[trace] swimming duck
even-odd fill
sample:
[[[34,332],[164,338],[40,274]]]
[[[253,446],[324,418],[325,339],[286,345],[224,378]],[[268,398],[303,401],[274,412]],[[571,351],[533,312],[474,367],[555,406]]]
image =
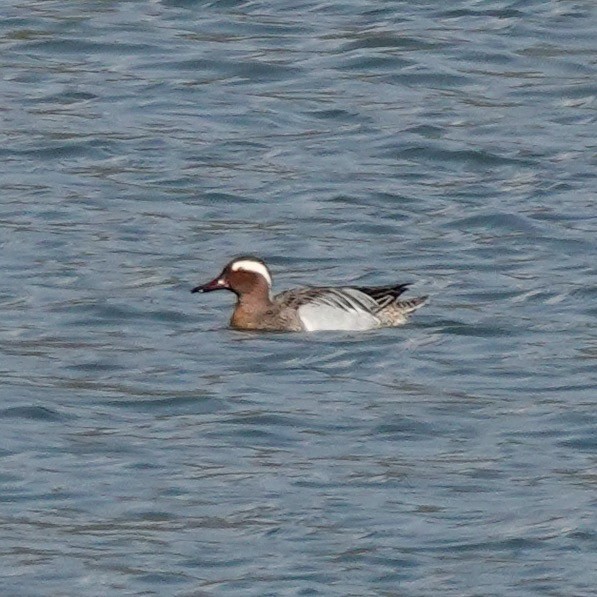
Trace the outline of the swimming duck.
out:
[[[392,327],[404,324],[408,315],[423,306],[428,300],[427,296],[403,300],[397,300],[409,287],[408,283],[394,285],[370,287],[353,286],[333,287],[306,287],[287,290],[272,297],[272,277],[269,269],[263,260],[253,256],[242,256],[230,261],[216,278],[205,284],[193,288],[190,292],[210,292],[218,290],[229,290],[236,295],[237,301],[230,323],[231,327],[242,330],[281,331],[366,330],[383,327]]]

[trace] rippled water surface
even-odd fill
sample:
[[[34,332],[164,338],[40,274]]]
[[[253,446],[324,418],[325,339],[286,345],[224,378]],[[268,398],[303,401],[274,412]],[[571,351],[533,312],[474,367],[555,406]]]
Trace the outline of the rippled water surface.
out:
[[[0,17],[0,244],[3,258],[0,297],[0,545],[3,595],[515,595],[592,595],[597,581],[596,357],[596,173],[597,19],[594,1],[322,2],[144,0],[93,2],[6,0]],[[301,284],[375,284],[412,281],[414,293],[430,293],[432,301],[405,327],[367,333],[249,334],[228,330],[231,295],[190,295],[189,288],[214,276],[230,257],[254,252],[271,263],[277,290]]]

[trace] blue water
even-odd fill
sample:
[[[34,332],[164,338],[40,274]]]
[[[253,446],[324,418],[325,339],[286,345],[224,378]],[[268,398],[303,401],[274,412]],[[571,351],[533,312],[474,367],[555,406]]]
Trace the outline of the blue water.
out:
[[[0,245],[3,257],[0,296],[0,580],[2,595],[402,595],[406,596],[593,595],[597,580],[597,413],[596,13],[594,1],[329,2],[258,2],[169,0],[87,2],[6,0],[0,16]],[[413,293],[431,294],[431,302],[405,327],[365,333],[249,334],[228,330],[232,296],[189,294],[190,287],[212,278],[233,255],[255,253],[271,264],[276,290],[304,284],[377,284],[413,281]]]

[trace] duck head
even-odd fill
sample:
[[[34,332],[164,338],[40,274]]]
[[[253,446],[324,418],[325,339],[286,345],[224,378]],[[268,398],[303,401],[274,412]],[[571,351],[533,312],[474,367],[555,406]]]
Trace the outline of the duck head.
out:
[[[271,294],[272,278],[268,268],[262,260],[253,256],[243,256],[235,259],[228,263],[217,277],[205,284],[197,286],[191,290],[192,293],[203,292],[210,292],[218,290],[228,290],[233,292],[239,297],[246,295],[258,295],[265,294],[268,298]]]

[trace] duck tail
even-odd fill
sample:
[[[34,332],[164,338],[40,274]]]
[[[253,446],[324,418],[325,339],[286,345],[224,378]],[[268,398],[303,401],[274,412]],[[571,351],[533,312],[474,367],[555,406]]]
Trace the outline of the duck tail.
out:
[[[395,302],[394,306],[400,310],[405,314],[413,312],[420,308],[428,302],[429,296],[422,296],[411,299],[399,301]]]

